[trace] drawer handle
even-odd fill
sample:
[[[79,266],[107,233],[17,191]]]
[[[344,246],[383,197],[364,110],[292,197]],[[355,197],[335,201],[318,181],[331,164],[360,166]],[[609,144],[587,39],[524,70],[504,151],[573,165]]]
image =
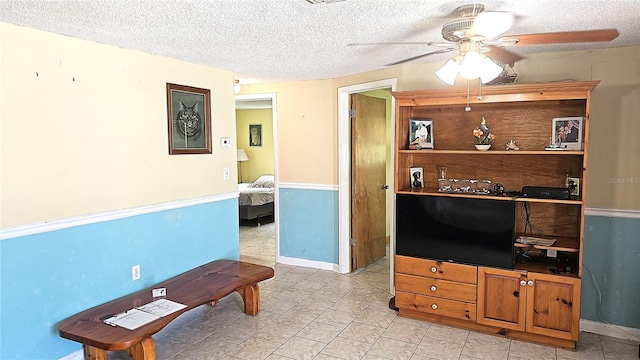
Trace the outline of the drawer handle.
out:
[[[527,283],[527,285],[531,286],[535,285],[534,284],[533,280],[529,280]]]
[[[525,280],[521,280],[520,283],[521,286],[525,286],[527,284]]]
[[[430,288],[431,291],[435,292],[437,289],[435,285],[432,285]]]
[[[431,269],[430,269],[432,273],[436,273],[437,272],[437,268],[435,267],[431,267]]]
[[[438,307],[437,304],[436,305],[435,303],[431,305],[431,307],[433,310],[437,310]]]

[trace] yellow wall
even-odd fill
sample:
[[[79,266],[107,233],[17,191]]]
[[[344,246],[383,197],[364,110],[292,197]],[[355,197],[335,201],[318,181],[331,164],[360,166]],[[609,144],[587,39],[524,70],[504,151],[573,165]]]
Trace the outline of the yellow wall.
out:
[[[243,94],[258,93],[277,93],[278,149],[279,163],[278,176],[278,182],[289,182],[319,184],[337,184],[337,153],[336,90],[330,80],[311,81],[243,86]]]
[[[273,121],[271,109],[248,109],[246,110],[236,110],[236,119],[237,147],[244,149],[249,160],[242,163],[242,182],[254,182],[259,176],[267,174],[274,174],[274,155],[273,132]],[[249,135],[249,125],[259,124],[262,125],[262,146],[250,146]]]
[[[640,47],[632,47],[539,54],[534,54],[517,63],[515,68],[520,83],[571,80],[602,80],[592,95],[590,151],[588,162],[589,178],[586,185],[587,207],[598,208],[640,210],[640,150],[638,139],[640,132]],[[433,74],[444,63],[424,64],[400,66],[329,80],[254,85],[244,87],[244,93],[276,93],[278,97],[279,141],[279,172],[281,181],[306,183],[337,184],[337,88],[397,77],[399,91],[408,90],[450,88]],[[314,121],[313,128],[324,137],[312,147],[307,146],[307,136],[299,136],[310,119]],[[465,87],[466,83],[459,79],[455,87]],[[474,85],[471,90],[473,96],[478,87]],[[290,149],[304,149],[299,152]]]
[[[235,138],[234,75],[229,72],[166,58],[85,41],[13,25],[1,23],[1,124],[0,145],[2,169],[1,178],[1,226],[5,227],[37,223],[81,215],[233,192],[237,190],[235,148],[223,149],[219,146],[221,136]],[[211,89],[213,155],[168,155],[166,82]],[[233,172],[230,180],[223,181],[222,167],[229,167]]]

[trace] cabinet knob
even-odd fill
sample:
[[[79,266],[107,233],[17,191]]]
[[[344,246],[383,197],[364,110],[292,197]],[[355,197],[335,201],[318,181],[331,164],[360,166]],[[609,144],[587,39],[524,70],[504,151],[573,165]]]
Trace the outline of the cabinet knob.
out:
[[[530,280],[526,283],[530,286],[533,286],[534,285],[534,281],[532,280]]]
[[[431,267],[431,269],[430,269],[432,273],[436,273],[437,272],[437,268],[435,267]]]
[[[521,286],[525,286],[527,283],[525,280],[521,280],[520,283]]]
[[[431,307],[433,310],[437,310],[438,307],[435,303],[431,305]]]
[[[430,288],[431,291],[435,292],[437,289],[435,285],[432,285]]]

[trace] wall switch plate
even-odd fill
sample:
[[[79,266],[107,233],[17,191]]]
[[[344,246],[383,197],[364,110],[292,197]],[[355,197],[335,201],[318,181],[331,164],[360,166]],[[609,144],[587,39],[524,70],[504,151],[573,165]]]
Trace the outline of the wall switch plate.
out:
[[[220,138],[220,144],[221,148],[229,148],[231,145],[231,138],[227,137],[224,137]]]
[[[140,279],[140,265],[134,265],[132,268],[132,280],[135,280],[133,281]]]
[[[230,178],[230,169],[228,167],[224,167],[226,168],[223,168],[223,176],[224,180],[229,180]]]

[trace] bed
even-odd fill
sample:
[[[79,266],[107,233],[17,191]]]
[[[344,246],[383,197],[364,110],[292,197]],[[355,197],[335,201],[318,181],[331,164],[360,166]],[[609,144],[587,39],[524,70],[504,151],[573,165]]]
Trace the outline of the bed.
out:
[[[240,220],[253,220],[257,219],[259,224],[261,218],[272,215],[274,211],[274,179],[273,175],[262,175],[257,180],[252,183],[242,183],[238,185],[239,195],[239,216]]]

